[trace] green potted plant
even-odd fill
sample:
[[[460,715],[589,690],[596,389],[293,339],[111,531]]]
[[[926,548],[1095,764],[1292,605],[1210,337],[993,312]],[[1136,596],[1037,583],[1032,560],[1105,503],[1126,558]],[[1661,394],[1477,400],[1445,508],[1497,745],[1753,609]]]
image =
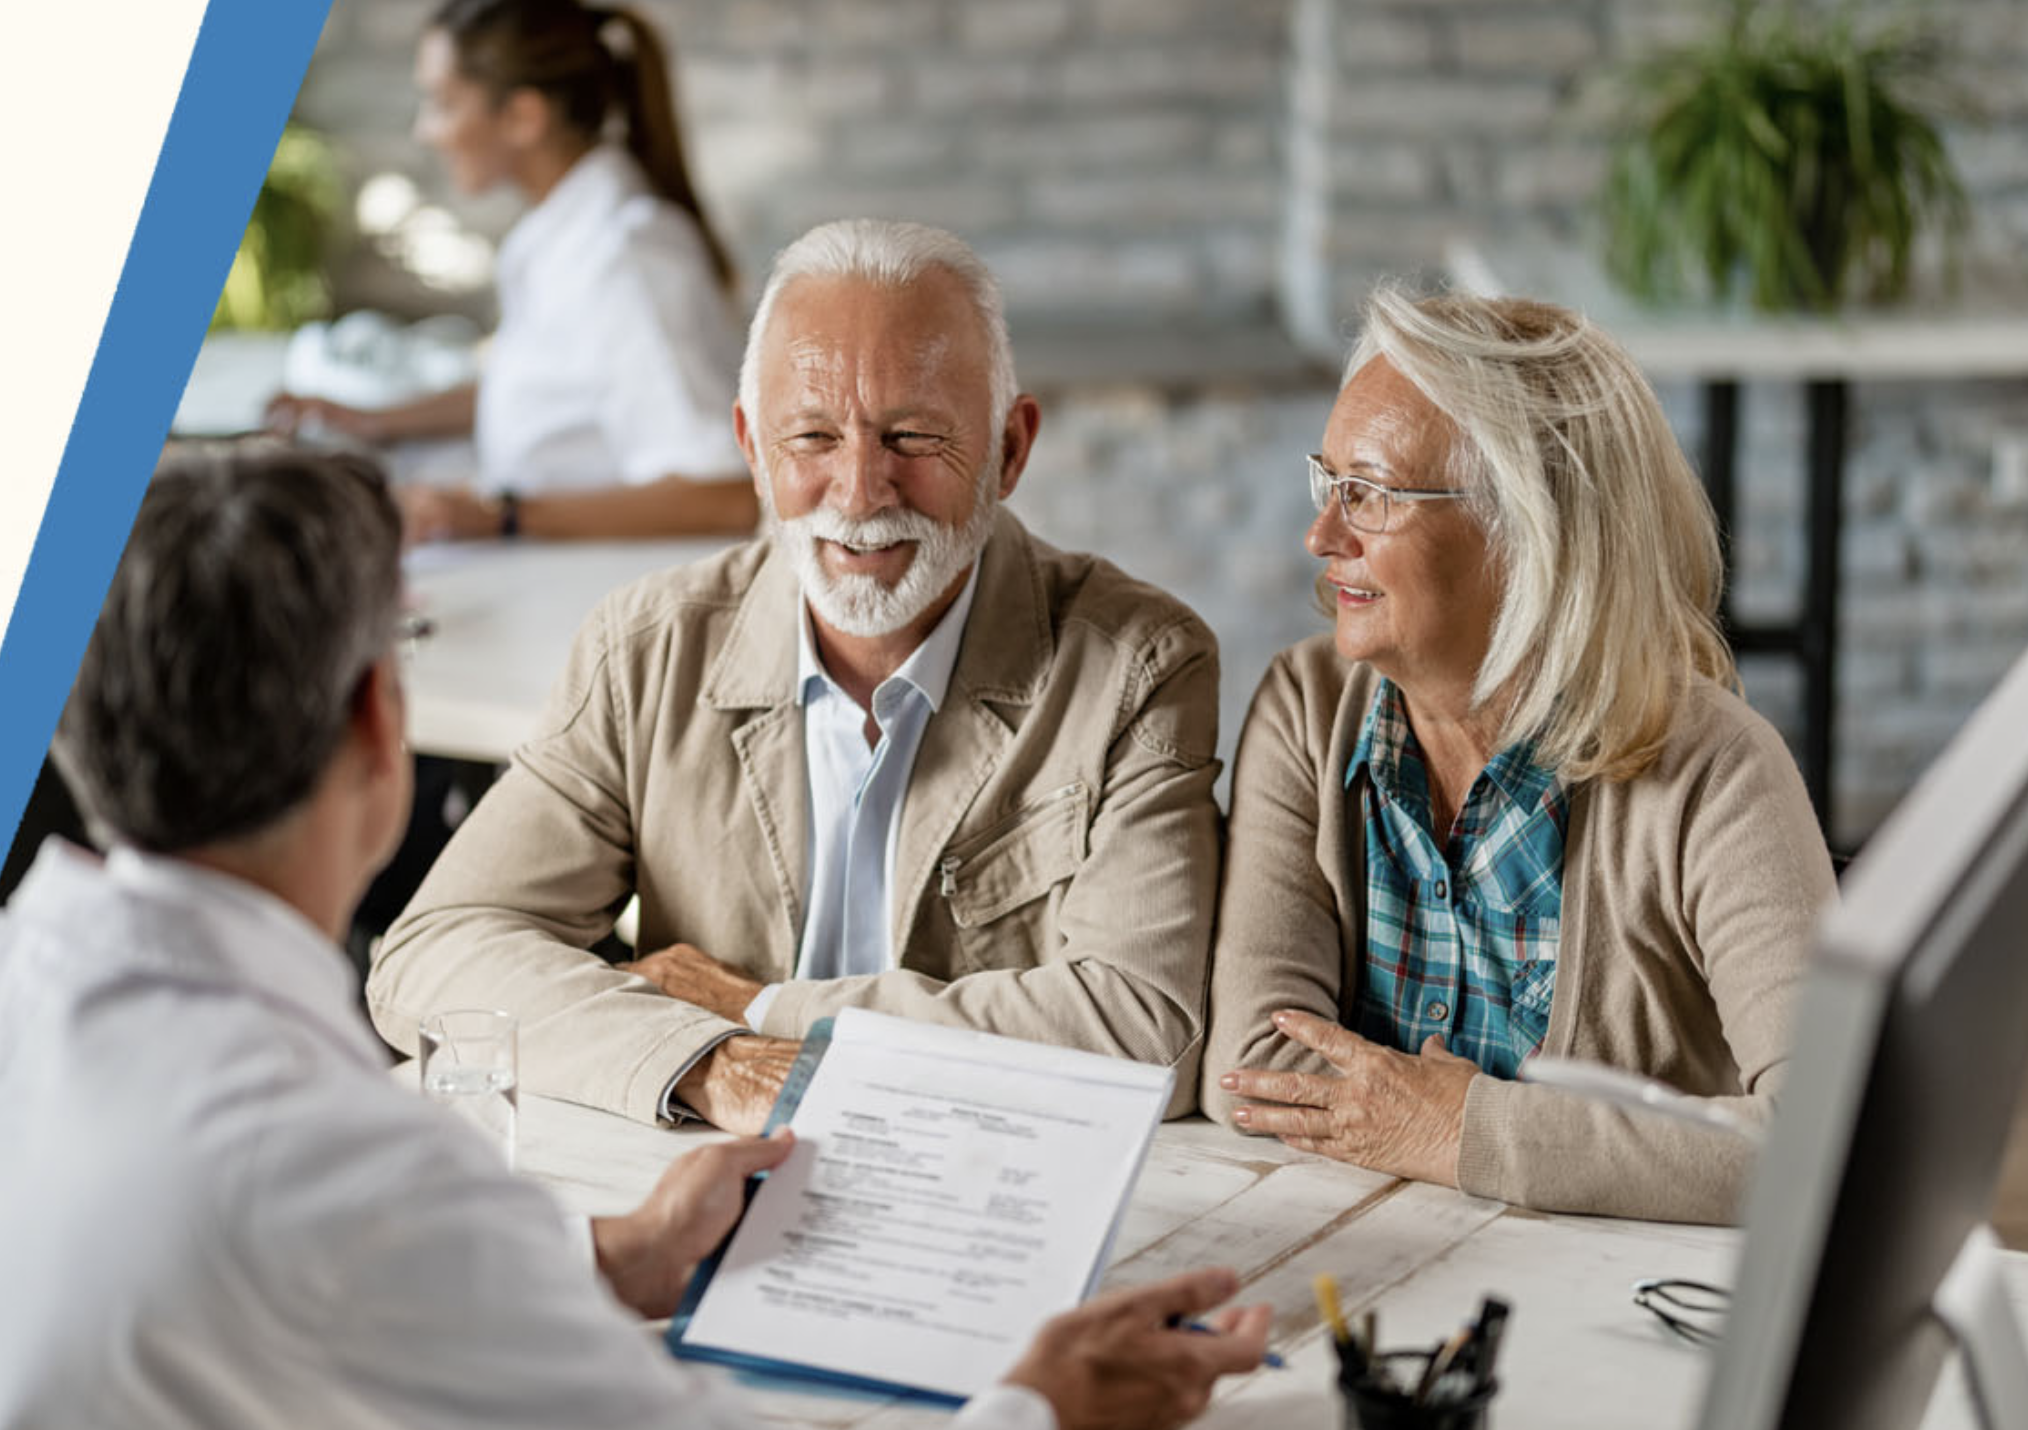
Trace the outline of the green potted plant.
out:
[[[1760,310],[1831,309],[1848,300],[1888,301],[1907,293],[1917,235],[1934,225],[1950,245],[1969,209],[1939,128],[1949,104],[1940,82],[1943,51],[1933,31],[1911,17],[1867,21],[1847,2],[1833,8],[1803,0],[1730,0],[1708,37],[1639,59],[1624,74],[1625,108],[1600,198],[1607,272],[1640,299],[1669,302],[1699,292],[1724,300],[1740,287]]]
[[[343,201],[343,187],[330,145],[315,131],[291,119],[285,127],[251,213],[249,224],[228,274],[211,325],[215,329],[287,330],[330,314],[330,296],[325,267],[326,246]]]

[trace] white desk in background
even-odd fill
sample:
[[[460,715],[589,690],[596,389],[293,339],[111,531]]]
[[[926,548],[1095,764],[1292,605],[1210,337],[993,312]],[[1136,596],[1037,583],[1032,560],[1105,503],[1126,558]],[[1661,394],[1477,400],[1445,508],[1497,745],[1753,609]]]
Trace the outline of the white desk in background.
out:
[[[1633,1281],[1665,1275],[1729,1284],[1740,1234],[1728,1229],[1538,1214],[1341,1165],[1191,1119],[1162,1127],[1137,1186],[1108,1274],[1108,1284],[1139,1284],[1202,1265],[1231,1264],[1246,1282],[1240,1299],[1274,1305],[1272,1343],[1289,1367],[1224,1382],[1200,1424],[1208,1430],[1291,1430],[1338,1425],[1333,1356],[1315,1312],[1311,1279],[1322,1270],[1337,1276],[1347,1310],[1377,1309],[1383,1349],[1435,1345],[1475,1312],[1483,1294],[1499,1294],[1514,1307],[1498,1370],[1502,1386],[1490,1419],[1501,1430],[1685,1430],[1695,1424],[1709,1362],[1705,1352],[1677,1339],[1630,1299]],[[526,1093],[520,1102],[520,1168],[581,1214],[611,1214],[638,1204],[673,1157],[719,1133],[655,1128]],[[833,1430],[912,1430],[945,1422],[941,1412],[748,1380],[737,1391],[768,1422]],[[1954,1368],[1947,1372],[1924,1430],[1950,1430],[1973,1423]],[[2028,1305],[2028,1255],[2008,1253],[2006,1273],[2016,1305]]]
[[[418,609],[435,623],[435,635],[418,645],[406,672],[410,745],[421,753],[501,763],[532,733],[579,625],[603,594],[650,572],[708,557],[731,545],[730,538],[568,543],[514,542],[453,543],[416,548],[405,560],[408,589]],[[279,389],[287,335],[219,333],[205,339],[172,427],[184,436],[224,435],[258,428],[266,402]],[[426,449],[447,444],[408,444],[412,451],[388,455],[394,476],[427,477],[438,460],[451,472],[458,463]],[[469,458],[455,479],[469,476]]]
[[[603,594],[649,572],[711,556],[731,545],[728,538],[570,543],[454,543],[416,548],[405,561],[409,590],[419,610],[435,623],[435,636],[419,645],[406,672],[410,744],[421,753],[492,762],[502,762],[532,732],[580,623]],[[209,335],[200,351],[171,429],[181,436],[224,435],[258,429],[267,400],[279,389],[288,335],[227,333]],[[469,443],[432,443],[381,454],[395,479],[466,481],[470,472]],[[462,462],[447,452],[464,447]]]
[[[221,437],[260,430],[268,401],[283,388],[282,375],[290,335],[284,333],[219,331],[207,334],[194,361],[171,424],[172,435],[183,437]]]
[[[508,542],[452,543],[415,548],[405,560],[408,589],[418,611],[435,623],[435,633],[417,647],[404,673],[408,699],[410,744],[419,752],[484,761],[504,761],[533,731],[580,624],[604,594],[643,575],[714,555],[732,543],[726,537],[624,542]]]

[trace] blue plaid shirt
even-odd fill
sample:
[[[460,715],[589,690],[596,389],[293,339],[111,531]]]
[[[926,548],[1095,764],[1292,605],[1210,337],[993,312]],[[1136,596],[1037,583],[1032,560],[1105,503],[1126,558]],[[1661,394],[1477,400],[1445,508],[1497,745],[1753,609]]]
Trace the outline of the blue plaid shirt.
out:
[[[1556,970],[1568,797],[1553,773],[1534,763],[1532,743],[1524,742],[1497,753],[1474,782],[1443,846],[1432,836],[1428,773],[1398,688],[1383,680],[1347,768],[1348,791],[1363,766],[1369,776],[1360,809],[1347,807],[1346,818],[1364,818],[1367,884],[1367,945],[1352,1027],[1364,1038],[1412,1052],[1432,1033],[1442,1034],[1449,1049],[1496,1076],[1511,1078],[1546,1033]]]

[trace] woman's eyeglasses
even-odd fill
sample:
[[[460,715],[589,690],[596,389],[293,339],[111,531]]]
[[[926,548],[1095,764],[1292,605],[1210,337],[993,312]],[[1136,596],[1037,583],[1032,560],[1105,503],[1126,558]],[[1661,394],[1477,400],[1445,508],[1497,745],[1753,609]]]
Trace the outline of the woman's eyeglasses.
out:
[[[1335,475],[1325,465],[1321,454],[1309,454],[1306,458],[1311,497],[1317,511],[1322,514],[1330,497],[1336,495],[1341,516],[1354,529],[1371,534],[1383,534],[1391,529],[1395,504],[1465,497],[1467,492],[1455,489],[1428,490],[1393,488],[1361,477]]]

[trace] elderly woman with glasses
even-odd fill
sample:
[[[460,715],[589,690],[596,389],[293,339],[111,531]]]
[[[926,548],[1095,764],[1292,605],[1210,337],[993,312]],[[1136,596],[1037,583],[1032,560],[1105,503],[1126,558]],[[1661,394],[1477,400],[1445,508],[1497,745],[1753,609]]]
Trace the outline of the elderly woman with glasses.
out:
[[[1360,341],[1308,474],[1318,513],[1306,536],[1335,628],[1278,655],[1255,697],[1236,758],[1206,1061],[1205,1108],[1240,1129],[1362,1166],[1537,1208],[1713,1222],[1736,1216],[1753,1145],[1745,1135],[1523,1080],[1530,1057],[1572,1058],[1649,1076],[1761,1124],[1783,1079],[1792,1005],[1817,910],[1834,892],[1830,861],[1796,768],[1776,732],[1738,698],[1733,661],[1715,622],[1722,569],[1711,509],[1647,385],[1626,353],[1578,314],[1541,303],[1381,291],[1370,300]]]

